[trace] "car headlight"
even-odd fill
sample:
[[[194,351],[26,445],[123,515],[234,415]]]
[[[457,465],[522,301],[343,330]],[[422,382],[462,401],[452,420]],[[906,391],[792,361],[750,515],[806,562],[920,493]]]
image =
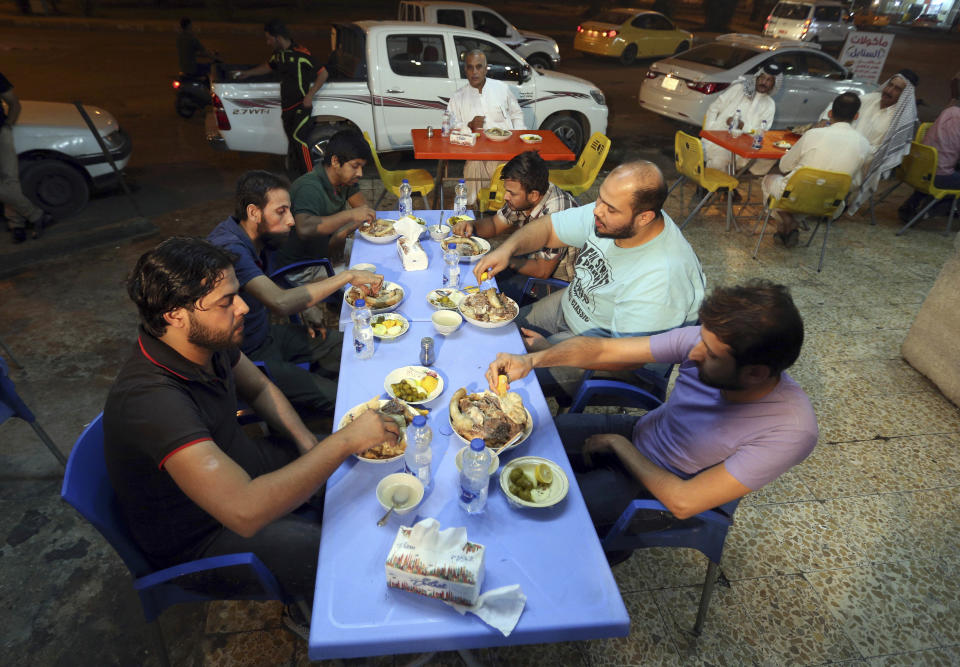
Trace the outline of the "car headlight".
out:
[[[591,96],[598,105],[605,106],[605,96],[600,90],[594,89],[589,92]]]
[[[554,43],[553,45],[553,49],[555,52],[555,53],[559,55],[560,51],[559,52],[559,47],[557,43]]]

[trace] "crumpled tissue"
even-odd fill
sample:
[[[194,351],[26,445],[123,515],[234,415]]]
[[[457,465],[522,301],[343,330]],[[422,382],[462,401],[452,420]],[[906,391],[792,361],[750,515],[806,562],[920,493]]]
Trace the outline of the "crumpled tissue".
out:
[[[429,259],[419,242],[420,237],[426,229],[414,217],[404,216],[394,224],[394,228],[400,235],[396,242],[398,251],[404,270],[411,271],[424,270],[428,268]]]

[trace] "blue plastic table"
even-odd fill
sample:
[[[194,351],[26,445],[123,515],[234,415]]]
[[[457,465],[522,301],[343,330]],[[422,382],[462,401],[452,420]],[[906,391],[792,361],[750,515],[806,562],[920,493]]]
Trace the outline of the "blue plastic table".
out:
[[[411,320],[410,330],[393,343],[377,341],[373,359],[357,361],[350,345],[344,345],[334,424],[352,407],[375,396],[387,397],[382,382],[391,369],[419,364],[419,342],[424,335],[435,338],[436,368],[445,382],[443,393],[430,404],[428,423],[433,431],[433,483],[420,506],[406,516],[393,516],[383,528],[375,524],[383,512],[374,494],[379,479],[402,468],[402,460],[387,465],[349,459],[327,482],[309,652],[311,660],[578,640],[627,635],[630,621],[575,482],[545,400],[533,373],[510,387],[520,394],[533,417],[533,433],[521,446],[501,454],[501,465],[518,456],[535,455],[555,461],[566,473],[571,483],[568,495],[559,505],[548,509],[516,509],[508,504],[499,486],[499,472],[491,478],[488,503],[484,514],[469,516],[458,506],[455,455],[465,444],[454,434],[448,435],[448,401],[459,386],[471,392],[486,389],[484,373],[498,351],[524,352],[516,325],[484,330],[466,322],[447,338],[436,333],[428,317],[434,311],[425,300],[426,292],[439,286],[443,267],[438,243],[428,240],[421,241],[431,260],[428,270],[404,273],[394,244],[374,245],[358,237],[353,247],[351,263],[372,262],[386,278],[405,287],[406,297],[398,310]],[[441,527],[466,526],[469,539],[486,545],[486,572],[483,591],[519,583],[527,597],[526,608],[509,638],[471,614],[462,616],[443,602],[386,587],[385,559],[400,525],[410,525],[428,516],[439,520]],[[417,211],[430,225],[450,212]],[[468,263],[461,266],[461,284],[474,282]]]

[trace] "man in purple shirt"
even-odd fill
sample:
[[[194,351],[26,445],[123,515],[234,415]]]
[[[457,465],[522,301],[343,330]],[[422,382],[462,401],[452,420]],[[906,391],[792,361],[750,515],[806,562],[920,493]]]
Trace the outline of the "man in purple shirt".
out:
[[[685,519],[738,498],[770,482],[808,456],[818,440],[816,417],[805,393],[785,371],[798,358],[803,340],[803,322],[786,288],[761,280],[742,286],[716,288],[699,309],[701,326],[685,327],[654,336],[617,338],[573,337],[549,348],[524,355],[499,354],[486,373],[492,389],[501,373],[507,375],[508,382],[526,376],[533,368],[559,366],[616,371],[654,362],[680,364],[675,386],[665,404],[639,418],[628,415],[575,414],[557,416],[557,425],[595,526],[602,537],[634,497],[652,494],[678,519]]]

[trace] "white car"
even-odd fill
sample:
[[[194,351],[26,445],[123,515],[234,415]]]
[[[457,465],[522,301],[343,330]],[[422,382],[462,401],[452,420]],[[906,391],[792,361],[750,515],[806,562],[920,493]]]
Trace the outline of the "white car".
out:
[[[58,218],[78,211],[85,205],[92,190],[113,185],[116,181],[116,175],[81,114],[73,104],[23,100],[20,116],[13,128],[14,143],[18,156],[22,192],[39,207]],[[123,169],[129,160],[132,150],[131,141],[112,114],[98,107],[83,105],[118,168]]]
[[[718,95],[740,76],[755,74],[766,61],[773,61],[783,68],[784,76],[783,85],[775,92],[776,112],[772,129],[781,129],[814,122],[837,95],[848,90],[861,95],[877,90],[877,85],[851,79],[851,72],[830,56],[821,52],[818,44],[789,40],[782,40],[742,34],[721,35],[714,41],[652,64],[647,72],[639,93],[639,104],[649,111],[700,127],[708,108]]]
[[[443,24],[478,30],[498,39],[524,58],[533,66],[555,69],[560,61],[559,47],[555,40],[545,35],[529,31],[520,31],[501,15],[495,11],[481,5],[462,2],[440,2],[417,0],[403,0],[398,7],[398,20]]]

